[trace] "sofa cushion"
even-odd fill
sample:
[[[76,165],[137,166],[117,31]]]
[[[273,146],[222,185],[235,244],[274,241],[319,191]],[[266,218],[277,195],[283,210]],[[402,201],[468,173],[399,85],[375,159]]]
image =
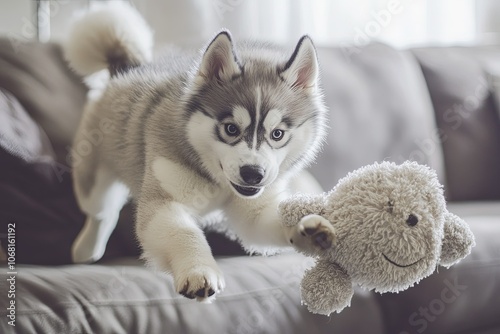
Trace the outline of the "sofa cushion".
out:
[[[63,59],[61,48],[57,44],[51,43],[22,42],[6,38],[0,38],[0,86],[12,93],[20,102],[32,118],[44,129],[52,144],[59,162],[68,165],[66,158],[68,154],[68,149],[79,121],[82,108],[86,95],[86,89],[81,79],[70,70]]]
[[[164,274],[153,272],[136,260],[116,260],[98,265],[74,265],[57,267],[21,266],[18,270],[16,308],[17,321],[15,329],[7,325],[5,321],[0,322],[0,332],[7,334],[14,333],[312,333],[387,333],[381,320],[381,314],[373,294],[357,290],[350,307],[339,314],[334,314],[330,318],[311,314],[300,302],[299,282],[305,268],[312,265],[312,261],[297,254],[288,254],[268,258],[260,257],[237,256],[216,259],[225,276],[226,288],[212,304],[203,304],[182,297],[174,291],[172,277]],[[0,302],[3,306],[8,294],[0,294]],[[7,310],[1,308],[0,316],[5,319]]]
[[[494,100],[495,104],[495,108],[497,112],[499,118],[500,120],[500,72],[495,72],[491,71],[487,73],[489,86],[491,87]]]
[[[5,150],[27,162],[44,161],[49,161],[54,160],[55,156],[50,142],[43,129],[34,122],[15,97],[7,91],[0,87],[0,146]]]
[[[498,316],[500,283],[500,250],[498,246],[500,207],[495,203],[482,203],[463,206],[449,206],[450,210],[460,214],[469,224],[476,238],[477,245],[466,259],[449,269],[442,268],[410,289],[399,293],[378,294],[357,289],[350,307],[329,317],[312,315],[300,304],[299,283],[305,269],[314,263],[298,254],[285,254],[269,258],[241,256],[218,258],[217,262],[225,275],[227,288],[212,304],[200,304],[181,297],[174,291],[172,278],[164,274],[153,272],[135,259],[120,259],[106,261],[99,265],[76,265],[57,267],[19,266],[17,280],[17,330],[24,332],[148,333],[170,332],[175,333],[205,332],[216,333],[421,333],[497,333],[500,328]],[[14,329],[0,322],[2,333],[14,333]],[[0,298],[1,305],[7,297],[4,293]],[[6,317],[6,310],[0,310],[0,316]]]
[[[440,129],[446,167],[446,191],[448,199],[457,201],[474,200],[489,200],[500,199],[500,180],[498,176],[500,169],[500,119],[497,113],[486,74],[489,69],[499,64],[500,54],[500,47],[493,47],[461,48],[423,48],[412,50],[420,64],[427,83],[434,107],[437,124]]]
[[[316,164],[312,166],[311,171],[325,189],[331,189],[341,177],[345,176],[348,172],[375,161],[390,160],[400,163],[406,160],[414,160],[428,165],[436,170],[441,180],[444,180],[444,168],[440,142],[436,135],[434,113],[425,82],[419,67],[413,56],[407,52],[398,51],[384,44],[371,44],[364,47],[342,48],[318,48],[318,55],[321,67],[321,77],[326,103],[330,110],[330,128],[326,144]]]
[[[15,224],[16,234],[16,263],[59,264],[70,263],[70,249],[73,241],[83,224],[84,216],[78,207],[74,198],[70,169],[56,161],[54,151],[50,142],[44,131],[31,117],[13,95],[0,88],[0,221],[1,231],[6,231],[9,223]],[[124,233],[116,233],[110,241],[106,256],[107,258],[120,255],[134,254],[128,243],[122,243]],[[122,213],[122,220],[128,231],[132,231],[130,220],[132,216],[130,210]],[[6,243],[2,241],[2,248],[6,248]]]

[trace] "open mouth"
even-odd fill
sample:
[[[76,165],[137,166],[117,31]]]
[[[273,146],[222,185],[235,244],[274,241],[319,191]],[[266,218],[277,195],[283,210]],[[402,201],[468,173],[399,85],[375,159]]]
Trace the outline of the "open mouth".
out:
[[[231,184],[236,191],[240,194],[244,196],[253,196],[259,193],[261,189],[262,188],[254,187],[245,187],[237,185],[231,182]]]
[[[421,259],[418,260],[410,264],[406,265],[402,265],[395,262],[388,258],[386,255],[382,253],[382,254],[387,261],[394,265],[398,267],[405,268],[413,265],[419,262]]]

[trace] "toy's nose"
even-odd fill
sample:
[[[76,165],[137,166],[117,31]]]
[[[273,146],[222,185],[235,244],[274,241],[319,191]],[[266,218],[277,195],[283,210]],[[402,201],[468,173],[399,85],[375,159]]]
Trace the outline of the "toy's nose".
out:
[[[251,185],[256,185],[260,183],[264,177],[265,172],[263,168],[257,165],[245,165],[240,168],[240,175],[242,179],[246,184]]]

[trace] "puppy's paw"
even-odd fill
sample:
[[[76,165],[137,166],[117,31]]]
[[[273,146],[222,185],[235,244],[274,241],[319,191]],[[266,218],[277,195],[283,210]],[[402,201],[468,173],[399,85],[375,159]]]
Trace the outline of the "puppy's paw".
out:
[[[328,220],[318,215],[312,215],[304,216],[299,223],[293,229],[290,238],[290,242],[297,250],[309,255],[315,255],[323,251],[330,249],[336,240],[334,228]]]
[[[215,299],[215,294],[221,292],[225,286],[223,275],[216,265],[211,266],[209,265],[194,265],[181,273],[178,277],[175,277],[175,283],[178,293],[190,299],[195,299],[201,302],[209,302],[209,303]]]

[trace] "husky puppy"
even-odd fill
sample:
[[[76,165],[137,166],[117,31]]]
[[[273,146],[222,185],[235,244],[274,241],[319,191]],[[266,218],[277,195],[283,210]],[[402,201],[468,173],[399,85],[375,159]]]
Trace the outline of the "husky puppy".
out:
[[[140,15],[131,7],[116,4],[89,12],[74,23],[65,51],[71,66],[85,77],[106,68],[111,75],[104,88],[87,103],[71,151],[78,153],[79,159],[73,159],[74,186],[79,205],[88,216],[84,227],[73,245],[72,254],[75,263],[95,262],[103,255],[106,243],[117,222],[120,210],[130,197],[137,203],[136,233],[147,261],[172,274],[177,291],[188,298],[209,302],[224,286],[224,280],[201,228],[202,217],[218,209],[224,210],[230,228],[248,249],[265,253],[273,248],[290,246],[290,235],[297,232],[281,225],[276,207],[287,195],[291,178],[315,159],[325,135],[326,112],[319,87],[317,55],[311,39],[307,36],[302,37],[292,52],[285,52],[276,46],[255,42],[235,43],[227,30],[220,31],[200,53],[171,52],[156,61],[152,61],[152,33]]]

